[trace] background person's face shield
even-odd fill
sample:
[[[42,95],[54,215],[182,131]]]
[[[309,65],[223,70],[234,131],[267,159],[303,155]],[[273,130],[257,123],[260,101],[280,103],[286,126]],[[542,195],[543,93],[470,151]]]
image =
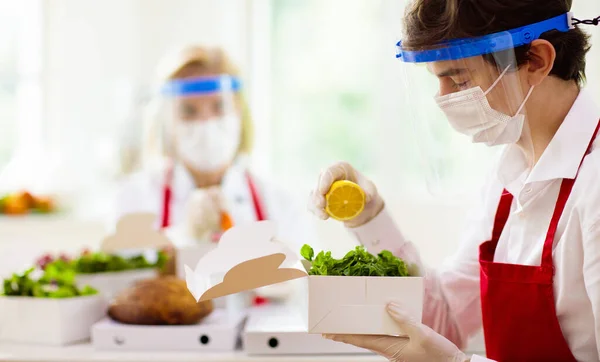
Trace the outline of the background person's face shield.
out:
[[[239,79],[224,75],[216,77],[204,77],[179,79],[171,81],[164,86],[161,93],[162,114],[164,115],[163,136],[170,154],[181,159],[189,166],[202,171],[215,171],[231,162],[237,153],[241,137],[241,120],[235,97],[240,88]]]
[[[515,48],[537,39],[541,33],[553,29],[569,29],[570,15],[557,18],[528,27],[471,39],[454,40],[428,48],[408,49],[399,42],[397,57],[403,61],[407,115],[411,123],[419,160],[417,173],[425,180],[427,191],[434,196],[456,196],[470,192],[494,172],[493,167],[503,147],[494,147],[517,143],[525,154],[534,154],[526,114],[526,103],[533,90],[529,84],[524,71],[518,69]]]

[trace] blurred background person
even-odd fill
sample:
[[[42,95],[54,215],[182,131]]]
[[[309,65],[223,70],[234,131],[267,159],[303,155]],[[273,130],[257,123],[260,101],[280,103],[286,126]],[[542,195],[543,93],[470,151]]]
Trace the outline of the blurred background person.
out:
[[[150,212],[157,215],[157,226],[164,228],[176,247],[205,242],[216,242],[222,233],[231,226],[256,221],[275,220],[283,237],[295,251],[304,243],[313,243],[316,238],[312,226],[303,207],[295,203],[292,198],[280,189],[250,172],[248,156],[252,149],[253,124],[243,92],[239,72],[222,49],[198,46],[186,46],[165,57],[158,66],[158,88],[162,94],[150,102],[145,113],[144,146],[142,157],[142,170],[131,175],[122,182],[117,193],[115,219],[132,212]]]
[[[207,235],[206,230],[219,229],[241,223],[271,219],[279,222],[283,231],[290,229],[292,238],[300,242],[311,239],[311,226],[303,223],[306,219],[303,207],[295,207],[290,197],[273,185],[269,185],[249,171],[248,157],[252,147],[253,129],[251,116],[243,94],[238,88],[233,95],[233,109],[225,110],[228,95],[215,91],[205,95],[195,94],[171,97],[166,102],[152,101],[148,108],[144,136],[143,170],[130,176],[122,183],[116,199],[116,216],[142,211],[157,213],[161,227],[171,229],[172,235],[192,239],[213,238],[219,235]],[[160,64],[158,73],[163,86],[173,81],[182,81],[189,87],[205,85],[224,75],[230,76],[234,81],[239,83],[239,73],[221,49],[196,46],[189,46],[167,56]]]

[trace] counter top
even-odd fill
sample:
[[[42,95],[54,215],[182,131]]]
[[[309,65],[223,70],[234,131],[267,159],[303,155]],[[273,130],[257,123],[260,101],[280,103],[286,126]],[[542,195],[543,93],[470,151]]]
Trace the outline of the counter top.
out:
[[[63,347],[37,346],[1,343],[0,348],[0,361],[5,362],[189,362],[196,362],[200,360],[204,362],[257,362],[261,361],[296,362],[384,362],[384,358],[373,355],[352,356],[348,355],[330,356],[247,356],[243,352],[209,353],[187,352],[130,352],[96,351],[89,343],[79,344]]]

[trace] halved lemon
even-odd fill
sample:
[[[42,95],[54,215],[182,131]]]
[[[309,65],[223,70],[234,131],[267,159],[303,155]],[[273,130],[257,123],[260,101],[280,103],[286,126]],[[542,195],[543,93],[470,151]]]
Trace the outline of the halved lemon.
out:
[[[348,221],[358,216],[364,209],[366,201],[366,197],[364,192],[359,185],[350,181],[344,180],[334,182],[326,195],[326,206],[325,210],[329,216],[339,221]]]

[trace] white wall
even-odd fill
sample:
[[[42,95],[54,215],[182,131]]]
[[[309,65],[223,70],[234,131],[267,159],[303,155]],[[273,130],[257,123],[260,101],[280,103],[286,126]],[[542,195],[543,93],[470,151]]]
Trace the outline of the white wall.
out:
[[[581,26],[582,29],[591,35],[592,47],[588,56],[588,62],[586,67],[586,71],[588,79],[588,87],[596,96],[596,101],[600,104],[600,27],[588,26]],[[594,0],[581,0],[577,1],[574,1],[572,11],[575,17],[582,20],[585,19],[591,19],[600,16],[600,1]]]
[[[86,0],[54,0],[45,4],[45,95],[46,136],[50,144],[50,152],[60,159],[62,166],[57,166],[61,171],[63,192],[67,193],[77,185],[84,196],[108,186],[119,160],[116,131],[126,132],[128,128],[136,125],[125,123],[137,99],[148,92],[160,58],[177,46],[189,44],[222,45],[245,73],[248,68],[248,56],[246,0],[217,1],[207,0],[108,0],[104,1]],[[106,208],[101,203],[86,210]],[[77,165],[76,172],[67,166]],[[97,179],[101,174],[107,179]],[[67,195],[76,198],[82,195]]]

